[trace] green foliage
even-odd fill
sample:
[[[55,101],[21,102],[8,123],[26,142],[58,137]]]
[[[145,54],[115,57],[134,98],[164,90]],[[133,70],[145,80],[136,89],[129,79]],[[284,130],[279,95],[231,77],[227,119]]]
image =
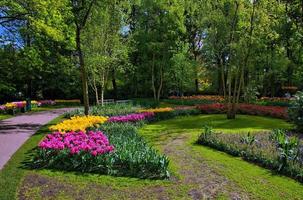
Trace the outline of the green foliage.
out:
[[[244,102],[247,103],[255,103],[257,101],[258,97],[259,94],[258,89],[255,85],[251,84],[252,85],[247,86],[244,91],[243,98],[244,96]]]
[[[248,145],[252,145],[255,141],[256,143],[256,139],[254,135],[251,135],[250,131],[249,133],[248,131],[247,135],[246,135],[241,138],[241,142]]]
[[[176,105],[194,106],[196,105],[209,104],[216,103],[215,101],[199,99],[184,99],[186,100],[180,99],[163,99],[162,102],[163,102]]]
[[[291,106],[290,106],[288,111],[290,119],[292,120],[297,127],[298,130],[302,131],[303,129],[303,91],[302,93],[301,91],[296,94],[294,99],[291,103]]]
[[[234,156],[242,157],[246,160],[258,163],[265,167],[286,175],[296,179],[302,182],[303,180],[302,172],[303,172],[302,164],[298,157],[302,157],[303,155],[299,153],[299,142],[298,138],[292,137],[291,138],[286,135],[284,131],[280,130],[275,130],[271,133],[263,133],[251,135],[249,132],[247,135],[237,134],[223,134],[219,133],[207,134],[205,130],[199,137],[197,143],[211,147],[228,153]]]
[[[159,107],[160,103],[159,101],[155,101],[154,99],[132,99],[133,104],[136,106],[140,106],[146,108],[155,108]]]
[[[185,116],[198,115],[202,113],[198,110],[194,108],[190,109],[177,109],[172,111],[166,112],[159,112],[155,113],[155,115],[153,119],[154,121],[158,121],[170,119],[181,116]]]
[[[214,133],[213,128],[210,126],[206,125],[203,127],[203,131],[200,135],[198,139],[198,141],[203,140],[201,141],[208,139],[206,138],[212,137],[212,136]]]
[[[138,106],[134,106],[131,104],[107,104],[103,106],[101,105],[92,106],[89,112],[90,115],[109,116],[109,117],[112,116],[124,115],[132,113],[134,113],[141,108]],[[76,109],[76,110],[69,112],[68,111],[65,115],[66,118],[71,118],[69,117],[80,115],[84,115],[84,110],[82,109]]]
[[[296,137],[289,137],[287,136],[285,131],[280,129],[277,129],[272,132],[272,137],[276,144],[279,152],[279,161],[280,163],[279,170],[281,170],[286,167],[290,165],[290,163],[294,163],[297,161],[299,154],[299,139]]]

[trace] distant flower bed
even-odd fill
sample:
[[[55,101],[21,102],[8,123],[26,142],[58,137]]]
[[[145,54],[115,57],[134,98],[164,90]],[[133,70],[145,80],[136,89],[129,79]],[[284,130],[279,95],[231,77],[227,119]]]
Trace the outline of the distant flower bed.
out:
[[[142,112],[144,113],[139,113],[131,114],[120,116],[114,116],[109,118],[108,121],[109,122],[136,122],[152,118],[155,114],[152,112]]]
[[[279,102],[287,102],[291,101],[291,98],[281,97],[262,97],[258,100],[264,101]]]
[[[237,108],[237,113],[242,114],[254,115],[263,116],[267,116],[284,119],[288,119],[287,108],[283,107],[275,106],[266,106],[250,104],[239,104]],[[226,105],[222,104],[211,104],[207,105],[201,105],[197,106],[197,109],[206,114],[222,114],[227,112],[227,110]]]
[[[50,126],[50,128],[49,129],[53,131],[58,131],[62,133],[64,133],[70,131],[86,131],[87,128],[96,127],[100,124],[101,124],[107,121],[108,119],[108,117],[96,116],[74,116],[76,117],[71,117],[71,119],[65,120],[62,122],[56,125]]]
[[[168,98],[170,99],[174,99],[191,100],[207,100],[211,101],[222,102],[224,101],[224,97],[223,96],[215,95],[194,95],[192,96],[172,96]]]
[[[78,99],[65,100],[63,99],[58,99],[54,100],[56,104],[81,104],[81,101]]]
[[[39,106],[47,106],[54,105],[57,103],[55,101],[51,100],[39,100],[38,103]]]
[[[277,97],[262,97],[256,101],[256,104],[260,105],[271,106],[276,106],[289,107],[291,102],[292,99],[293,101],[293,98]]]
[[[144,112],[153,112],[153,113],[168,112],[172,111],[175,109],[168,107],[164,108],[160,108],[148,109],[141,109],[137,112],[143,113]]]
[[[26,105],[26,101],[17,101],[13,102],[9,102],[5,104],[1,105],[0,106],[0,111],[4,113],[13,114],[20,112],[24,112],[26,111],[25,109]],[[34,100],[32,100],[31,103],[32,107],[36,107],[40,106],[39,102]]]

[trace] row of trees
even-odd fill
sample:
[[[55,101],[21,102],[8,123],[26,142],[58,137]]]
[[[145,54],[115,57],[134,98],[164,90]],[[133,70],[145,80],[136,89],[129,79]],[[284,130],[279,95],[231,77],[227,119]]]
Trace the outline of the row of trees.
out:
[[[123,0],[24,0],[5,0],[0,5],[0,24],[3,32],[1,50],[1,66],[4,70],[0,83],[1,94],[10,91],[27,93],[29,95],[41,90],[45,98],[51,89],[55,96],[60,92],[67,96],[79,95],[79,82],[77,77],[80,73],[84,103],[88,112],[89,96],[97,102],[103,102],[104,93],[115,98],[124,97],[152,97],[156,100],[172,94],[179,95],[203,92],[224,94],[229,107],[229,118],[235,118],[235,105],[243,98],[248,99],[252,95],[274,96],[283,94],[282,86],[292,88],[294,86],[302,88],[303,56],[302,52],[303,38],[303,1],[299,0],[288,1],[278,0],[140,0],[133,1]],[[21,80],[15,80],[13,71],[24,75],[17,77]],[[56,74],[52,78],[49,74]],[[44,80],[47,86],[43,85]]]

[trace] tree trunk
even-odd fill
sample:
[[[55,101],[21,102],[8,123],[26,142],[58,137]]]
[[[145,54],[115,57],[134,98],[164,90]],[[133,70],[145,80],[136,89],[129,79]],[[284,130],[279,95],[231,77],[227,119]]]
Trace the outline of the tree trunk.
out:
[[[235,88],[232,88],[233,75],[231,67],[229,65],[228,76],[228,99],[227,108],[228,106],[227,113],[227,119],[235,119],[236,115],[236,109],[235,98],[238,79],[237,76],[238,72],[236,73],[235,82],[233,86]],[[236,6],[235,4],[236,7],[234,15],[232,24],[231,29],[229,40],[229,45],[233,42],[234,38],[234,34],[236,27],[237,20],[236,22],[239,7],[239,3],[237,2],[235,2]],[[229,52],[230,58],[228,59],[231,59],[231,47],[229,47]],[[233,89],[233,93],[232,91]]]
[[[88,115],[89,109],[89,105],[88,88],[87,75],[86,71],[85,66],[83,55],[81,47],[81,30],[78,26],[76,29],[76,44],[79,61],[81,74],[82,84],[83,99],[84,105],[84,111],[85,115]]]
[[[157,99],[155,84],[155,79],[154,81],[155,77],[154,71],[155,65],[155,54],[153,53],[152,63],[151,68],[151,77],[152,75],[151,80],[152,84],[152,88],[154,99],[154,100],[158,100]]]
[[[197,77],[195,80],[195,91],[197,95],[199,92],[199,83]]]
[[[157,97],[157,101],[160,101],[161,94],[163,83],[163,68],[161,65],[160,72],[160,84],[158,88]]]
[[[102,72],[102,73],[101,77],[102,75],[101,80],[101,106],[104,106],[104,97],[105,83],[105,72]]]
[[[94,76],[96,75],[93,75],[93,89],[95,93],[95,96],[96,104],[99,104],[98,87],[97,86],[95,77]]]
[[[112,83],[114,95],[114,99],[118,99],[117,85],[116,80],[116,75],[114,67],[112,70]]]

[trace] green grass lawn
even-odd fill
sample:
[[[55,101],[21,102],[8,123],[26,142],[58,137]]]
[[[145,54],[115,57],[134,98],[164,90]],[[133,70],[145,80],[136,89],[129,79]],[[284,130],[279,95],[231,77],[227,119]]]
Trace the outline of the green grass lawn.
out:
[[[247,195],[253,199],[300,199],[303,195],[303,185],[289,178],[272,174],[270,171],[244,161],[226,154],[203,146],[195,145],[195,142],[204,124],[210,124],[217,130],[229,132],[235,132],[267,130],[274,128],[290,128],[293,126],[282,120],[262,117],[248,116],[240,116],[234,121],[226,120],[224,115],[201,115],[195,116],[185,117],[163,121],[147,125],[140,130],[140,134],[152,145],[162,151],[169,146],[171,141],[181,136],[184,136],[184,143],[179,146],[180,150],[187,148],[189,152],[188,156],[196,162],[202,157],[206,164],[219,175],[227,178],[232,184],[237,186],[236,190]],[[49,199],[42,195],[49,194],[45,191],[56,191],[56,187],[60,187],[60,192],[54,194],[48,198],[53,199],[74,199],[80,197],[84,199],[93,199],[97,198],[108,199],[157,199],[162,196],[168,196],[172,199],[188,199],[189,190],[197,186],[194,184],[180,183],[176,184],[175,182],[166,180],[142,180],[134,178],[120,177],[115,177],[93,174],[78,173],[47,170],[28,170],[22,168],[22,164],[31,149],[35,147],[45,134],[49,132],[47,127],[58,122],[62,119],[58,118],[42,128],[33,136],[17,151],[9,162],[0,173],[0,199],[6,200],[15,199],[20,193],[28,199]],[[177,149],[171,158],[170,168],[173,175],[185,179],[180,173],[181,168],[174,156],[179,154]],[[228,185],[225,186],[217,197],[219,199],[228,199],[227,194],[234,192],[235,188]],[[33,181],[40,178],[44,184],[30,185],[23,184],[30,177],[34,177]],[[203,168],[192,169],[197,172]]]
[[[253,116],[238,115],[236,120],[227,120],[224,115],[200,115],[168,120],[145,126],[140,132],[147,139],[149,143],[154,144],[161,150],[163,144],[170,138],[175,138],[179,135],[183,134],[188,136],[187,145],[191,146],[192,151],[192,155],[198,155],[206,159],[208,164],[216,171],[234,182],[246,192],[250,194],[250,198],[257,199],[302,199],[303,195],[303,185],[296,181],[287,177],[273,174],[271,171],[245,161],[240,158],[234,157],[222,152],[210,148],[195,144],[198,137],[201,132],[203,125],[209,124],[216,130],[229,133],[239,133],[248,131],[253,132],[264,130],[269,130],[275,128],[292,128],[292,125],[282,120],[270,118]],[[196,169],[200,171],[204,169]]]
[[[4,114],[0,114],[0,120],[8,119],[9,118],[13,117],[13,115]]]

